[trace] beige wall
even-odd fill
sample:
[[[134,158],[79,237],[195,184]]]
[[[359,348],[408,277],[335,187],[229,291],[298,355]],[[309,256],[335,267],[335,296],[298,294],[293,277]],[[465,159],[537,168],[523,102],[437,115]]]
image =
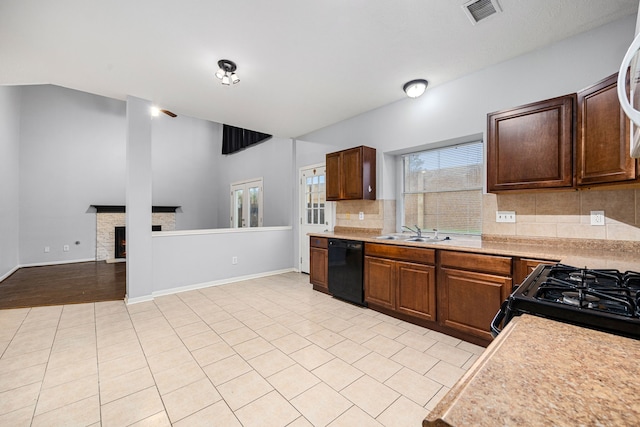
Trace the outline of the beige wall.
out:
[[[553,192],[510,194],[483,194],[483,218],[482,229],[483,235],[530,237],[561,238],[640,241],[640,189],[626,189],[622,190],[596,190]],[[496,210],[516,211],[516,223],[496,223]],[[592,210],[605,210],[605,226],[590,226],[590,214]]]
[[[640,189],[623,189],[619,190],[595,190],[505,194],[486,194],[482,196],[482,235],[493,236],[525,238],[563,238],[593,240],[624,241],[640,242]],[[336,202],[336,228],[341,231],[352,229],[382,233],[391,233],[396,231],[396,200],[379,200],[373,201],[358,200]],[[496,210],[516,211],[516,223],[496,223]],[[590,214],[591,210],[605,210],[605,226],[590,226]],[[358,212],[364,212],[365,220],[358,220]]]
[[[355,229],[375,233],[392,233],[396,231],[396,200],[353,200],[351,201],[340,201],[336,203],[336,220],[335,229],[341,231],[349,231],[349,229]],[[359,220],[359,212],[364,212],[364,220]]]

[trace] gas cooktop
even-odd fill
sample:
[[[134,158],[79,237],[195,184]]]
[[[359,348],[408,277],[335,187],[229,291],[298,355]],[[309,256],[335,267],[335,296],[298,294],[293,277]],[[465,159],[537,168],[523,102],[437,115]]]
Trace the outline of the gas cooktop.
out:
[[[620,335],[636,338],[640,338],[640,273],[631,271],[623,272],[607,269],[585,269],[559,264],[554,265],[539,265],[510,296],[503,304],[493,321],[491,327],[494,336],[515,316],[525,313],[549,318]]]

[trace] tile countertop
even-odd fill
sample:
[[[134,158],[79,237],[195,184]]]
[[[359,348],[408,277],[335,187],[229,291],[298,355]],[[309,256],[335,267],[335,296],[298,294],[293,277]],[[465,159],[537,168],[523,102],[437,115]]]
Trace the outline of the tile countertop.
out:
[[[440,241],[436,243],[408,242],[401,240],[389,240],[377,239],[378,235],[367,233],[340,233],[325,232],[321,233],[309,233],[309,236],[358,240],[368,242],[396,245],[423,247],[479,253],[557,261],[570,266],[598,269],[616,269],[622,271],[640,271],[640,253],[634,252],[603,250],[596,247],[590,248],[565,247],[556,245],[550,245],[543,241],[538,242],[532,238],[530,243],[516,243],[489,241],[484,240],[478,236],[461,236],[451,235],[451,240]],[[426,233],[427,237],[432,234]],[[443,237],[448,235],[444,232]]]
[[[638,380],[640,373],[640,341],[529,315],[523,315],[514,318],[423,422],[423,427],[468,426],[577,426],[637,426],[640,421],[640,384]]]

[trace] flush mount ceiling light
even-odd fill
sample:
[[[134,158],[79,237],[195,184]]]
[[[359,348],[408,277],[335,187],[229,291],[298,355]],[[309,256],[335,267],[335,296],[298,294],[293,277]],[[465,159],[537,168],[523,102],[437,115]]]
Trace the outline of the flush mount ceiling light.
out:
[[[241,81],[235,72],[237,68],[236,64],[232,60],[222,59],[218,61],[219,70],[215,74],[216,77],[221,80],[222,85],[226,85],[235,84]]]
[[[429,81],[422,79],[417,79],[407,82],[403,87],[403,89],[409,98],[416,98],[422,95],[426,90]]]

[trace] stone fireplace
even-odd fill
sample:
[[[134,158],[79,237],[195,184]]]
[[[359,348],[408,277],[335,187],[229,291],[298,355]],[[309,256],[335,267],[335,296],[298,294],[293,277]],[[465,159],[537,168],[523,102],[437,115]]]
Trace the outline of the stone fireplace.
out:
[[[92,205],[96,210],[96,260],[100,261],[103,260],[109,261],[122,260],[121,254],[116,255],[116,245],[121,246],[122,242],[117,243],[116,234],[116,229],[119,229],[119,239],[124,240],[125,231],[126,221],[125,206],[109,205]],[[152,206],[152,231],[171,231],[175,230],[175,213],[179,206]],[[126,252],[126,241],[122,248]]]

